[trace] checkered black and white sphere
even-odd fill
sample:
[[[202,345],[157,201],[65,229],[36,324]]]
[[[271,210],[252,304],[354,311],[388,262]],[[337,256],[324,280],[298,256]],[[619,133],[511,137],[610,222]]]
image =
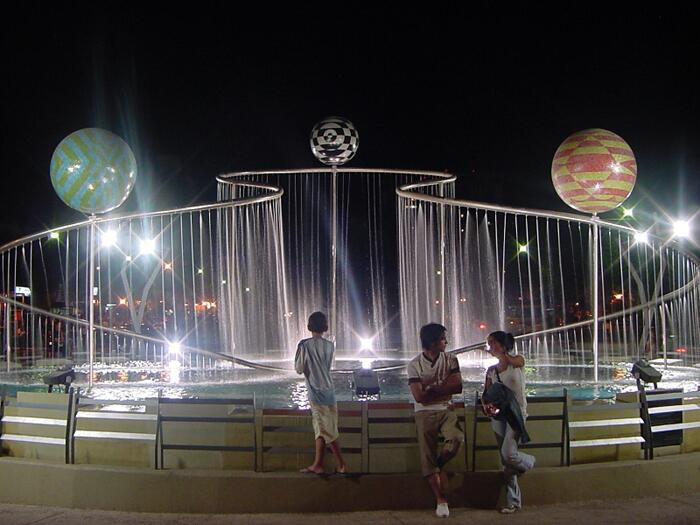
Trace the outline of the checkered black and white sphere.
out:
[[[319,161],[327,165],[337,166],[344,164],[353,158],[359,146],[359,134],[351,122],[345,118],[337,117],[328,117],[316,124],[312,130],[310,141],[313,154]]]

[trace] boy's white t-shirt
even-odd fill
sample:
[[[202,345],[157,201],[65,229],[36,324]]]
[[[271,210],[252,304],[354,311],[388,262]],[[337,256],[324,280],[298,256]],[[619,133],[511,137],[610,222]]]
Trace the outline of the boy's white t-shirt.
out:
[[[460,371],[459,363],[456,356],[441,352],[433,363],[423,352],[417,356],[411,360],[407,366],[407,371],[409,384],[416,382],[423,382],[429,384],[440,384],[446,380],[449,375]],[[451,401],[449,399],[438,403],[424,404],[420,403],[414,400],[414,407],[415,411],[442,410],[448,409]]]

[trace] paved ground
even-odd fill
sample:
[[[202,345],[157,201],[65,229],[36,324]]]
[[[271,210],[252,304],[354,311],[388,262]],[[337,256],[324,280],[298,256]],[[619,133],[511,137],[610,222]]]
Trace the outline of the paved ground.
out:
[[[107,511],[77,510],[63,508],[0,504],[0,524],[5,525],[33,525],[37,524],[66,525],[112,525],[158,525],[162,524],[213,525],[273,524],[286,525],[302,524],[313,525],[330,523],[336,525],[422,524],[429,522],[483,524],[505,523],[542,525],[547,524],[584,525],[611,524],[700,524],[700,494],[616,501],[596,501],[528,507],[516,514],[507,516],[501,515],[495,511],[468,509],[453,509],[449,520],[440,520],[427,511],[383,512],[363,512],[332,514],[251,514],[229,515],[131,513]]]

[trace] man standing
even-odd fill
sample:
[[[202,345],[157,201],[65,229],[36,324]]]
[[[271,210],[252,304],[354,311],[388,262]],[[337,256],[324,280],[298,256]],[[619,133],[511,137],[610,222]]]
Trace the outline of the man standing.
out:
[[[415,415],[421,459],[421,467],[423,475],[427,480],[436,498],[436,516],[441,517],[449,517],[449,508],[445,494],[448,483],[447,476],[443,468],[457,453],[464,440],[464,436],[451,403],[452,395],[462,393],[462,380],[458,361],[455,355],[446,355],[445,350],[447,343],[445,326],[435,323],[431,323],[421,327],[420,336],[423,351],[409,363],[407,368],[409,385],[415,401]],[[438,454],[438,434],[443,435],[445,441],[442,452]]]

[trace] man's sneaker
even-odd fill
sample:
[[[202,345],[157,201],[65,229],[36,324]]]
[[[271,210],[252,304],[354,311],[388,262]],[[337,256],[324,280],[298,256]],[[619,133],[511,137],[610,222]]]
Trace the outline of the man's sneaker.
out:
[[[436,507],[436,511],[435,512],[437,517],[445,518],[449,517],[449,508],[447,503],[438,503]]]
[[[512,514],[520,510],[520,507],[517,506],[513,504],[511,504],[501,509],[500,512],[502,514]]]

